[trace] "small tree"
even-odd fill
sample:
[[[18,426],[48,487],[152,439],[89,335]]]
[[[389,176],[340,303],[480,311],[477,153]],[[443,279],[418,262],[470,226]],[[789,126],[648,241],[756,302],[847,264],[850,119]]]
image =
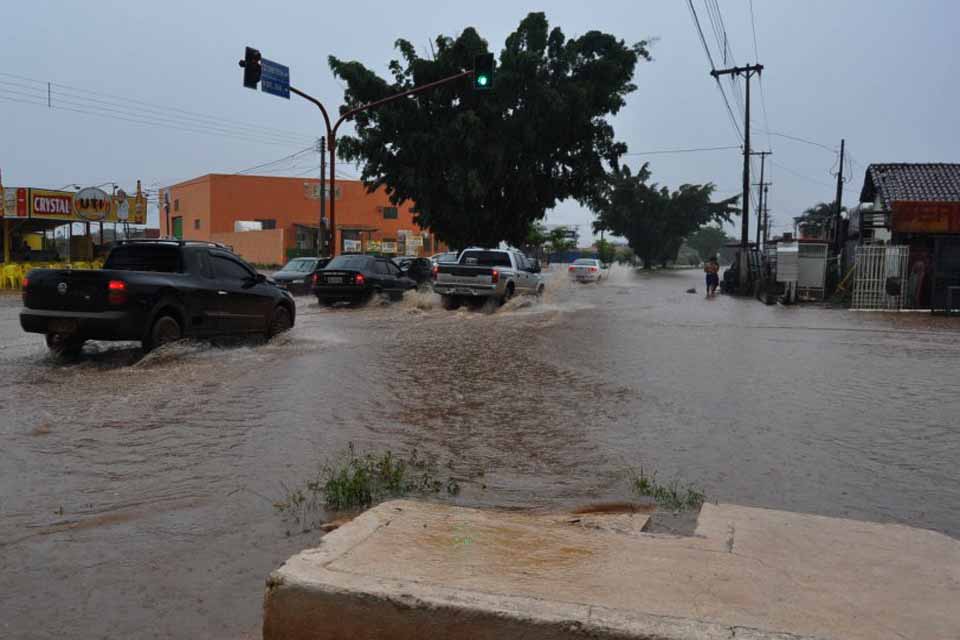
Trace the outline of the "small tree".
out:
[[[692,234],[687,239],[687,244],[698,253],[702,260],[706,261],[710,258],[718,255],[720,251],[727,243],[736,242],[736,239],[729,237],[721,227],[713,225],[707,225],[702,227]]]
[[[616,255],[616,247],[608,241],[604,239],[600,239],[596,244],[598,258],[602,263],[607,264],[612,263]]]
[[[803,237],[818,239],[827,239],[829,233],[833,226],[833,222],[835,213],[835,205],[828,203],[820,203],[805,210],[800,216],[794,217],[794,221],[800,229]]]
[[[559,226],[550,230],[548,235],[551,252],[557,254],[562,254],[575,247],[575,242],[570,236],[570,230],[565,226]]]

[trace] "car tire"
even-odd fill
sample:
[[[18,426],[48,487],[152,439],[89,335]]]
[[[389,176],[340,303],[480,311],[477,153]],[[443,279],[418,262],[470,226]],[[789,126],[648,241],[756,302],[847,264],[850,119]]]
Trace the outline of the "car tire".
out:
[[[157,318],[154,322],[150,330],[149,339],[143,342],[144,351],[149,351],[159,347],[182,339],[183,335],[183,331],[179,321],[171,315],[165,314]]]
[[[505,293],[499,300],[499,305],[502,306],[514,296],[515,290],[513,283],[512,282],[507,284]]]
[[[85,340],[76,338],[71,338],[68,334],[49,333],[45,336],[47,348],[57,357],[74,359],[79,356],[82,350]]]
[[[542,297],[544,294],[545,288],[543,284],[540,284],[537,289],[536,294],[537,297]]]
[[[285,305],[281,304],[275,307],[270,318],[267,335],[268,339],[290,330],[293,326],[293,322],[291,314],[288,308]]]
[[[441,301],[443,309],[448,310],[454,310],[458,309],[461,305],[461,300],[455,296],[445,295],[441,295]]]

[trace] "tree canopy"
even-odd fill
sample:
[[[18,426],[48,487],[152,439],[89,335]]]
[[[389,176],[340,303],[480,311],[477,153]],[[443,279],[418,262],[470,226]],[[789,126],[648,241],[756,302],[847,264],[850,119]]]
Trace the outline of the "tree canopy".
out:
[[[585,204],[596,196],[607,166],[614,167],[627,146],[615,140],[613,126],[605,119],[625,106],[625,97],[637,87],[631,82],[637,62],[649,59],[646,41],[630,45],[606,33],[591,31],[569,40],[558,27],[550,29],[544,13],[530,13],[505,41],[490,90],[474,91],[466,78],[355,116],[355,134],[339,140],[340,157],[363,164],[362,178],[370,191],[384,185],[393,203],[410,200],[416,203],[416,222],[456,248],[470,245],[523,244],[531,225],[560,201],[571,198]],[[457,38],[437,36],[433,58],[421,58],[407,39],[395,42],[401,58],[389,62],[390,81],[382,78],[359,62],[347,62],[331,56],[328,61],[335,75],[346,83],[344,110],[471,69],[477,54],[488,52],[488,44],[471,26]]]
[[[821,202],[805,210],[800,216],[794,217],[794,221],[802,230],[802,234],[807,237],[814,238],[826,238],[826,234],[832,229],[835,212],[835,205],[831,203],[825,203]]]
[[[688,246],[695,250],[704,261],[719,254],[722,247],[728,243],[736,242],[737,239],[730,237],[721,227],[714,225],[706,225],[689,235],[686,240]]]
[[[717,202],[710,200],[716,187],[711,183],[702,185],[684,184],[674,191],[655,183],[647,184],[650,177],[649,164],[644,164],[634,175],[626,165],[609,173],[604,192],[590,204],[598,216],[594,224],[595,231],[606,230],[625,238],[648,269],[658,262],[662,264],[675,259],[684,239],[704,225],[713,222],[729,222],[731,215],[739,212],[735,205],[737,196]]]

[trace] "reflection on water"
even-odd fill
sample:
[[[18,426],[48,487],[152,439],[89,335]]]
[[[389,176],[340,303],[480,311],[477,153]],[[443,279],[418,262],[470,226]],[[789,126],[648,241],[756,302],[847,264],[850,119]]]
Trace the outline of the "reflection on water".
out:
[[[861,314],[817,308],[764,307],[754,301],[686,294],[689,287],[703,288],[698,271],[649,275],[617,268],[601,284],[574,284],[558,268],[541,299],[517,297],[500,309],[444,311],[432,292],[410,292],[401,303],[327,309],[301,298],[296,330],[273,341],[182,342],[145,355],[133,344],[90,343],[77,363],[62,363],[46,355],[41,339],[18,331],[18,301],[0,297],[0,371],[5,383],[0,409],[0,568],[18,584],[0,600],[1,635],[12,637],[235,637],[256,633],[263,577],[293,551],[316,542],[318,533],[288,535],[271,508],[282,483],[299,484],[326,457],[354,442],[367,450],[416,448],[439,457],[461,484],[460,504],[569,508],[591,502],[629,499],[623,471],[638,464],[703,485],[711,498],[764,506],[911,524],[960,535],[960,479],[955,469],[959,324],[955,319],[907,314]]]

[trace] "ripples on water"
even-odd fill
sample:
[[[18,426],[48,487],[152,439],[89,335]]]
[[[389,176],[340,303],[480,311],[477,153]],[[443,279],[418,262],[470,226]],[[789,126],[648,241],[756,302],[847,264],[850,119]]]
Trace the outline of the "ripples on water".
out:
[[[134,344],[91,343],[77,363],[63,364],[46,355],[41,338],[18,332],[15,304],[0,303],[0,372],[7,384],[0,405],[0,567],[18,577],[19,589],[0,603],[0,619],[18,621],[13,636],[40,628],[39,637],[141,637],[146,627],[164,636],[233,637],[257,628],[263,576],[292,551],[317,542],[314,533],[286,538],[286,527],[271,510],[282,483],[299,484],[326,458],[353,442],[366,449],[416,449],[438,456],[461,483],[463,504],[513,506],[576,506],[588,502],[629,498],[623,471],[638,464],[703,485],[712,498],[771,507],[899,522],[960,534],[960,480],[956,471],[960,323],[953,319],[765,306],[748,300],[704,299],[699,272],[645,275],[618,267],[602,284],[571,284],[563,270],[553,272],[543,299],[517,297],[500,309],[444,311],[431,292],[410,292],[401,303],[326,310],[309,297],[298,300],[297,328],[279,339],[179,343],[144,356]],[[37,601],[58,602],[57,610],[41,613]]]

